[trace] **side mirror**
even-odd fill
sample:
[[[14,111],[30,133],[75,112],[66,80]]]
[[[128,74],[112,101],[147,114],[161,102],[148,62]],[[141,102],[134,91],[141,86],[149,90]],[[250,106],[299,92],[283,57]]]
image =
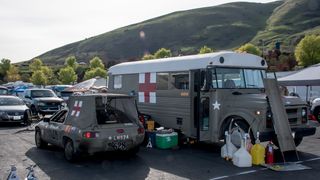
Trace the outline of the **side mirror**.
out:
[[[209,91],[210,87],[212,87],[212,76],[211,71],[207,68],[205,72],[205,77],[204,84],[201,90],[204,91]]]

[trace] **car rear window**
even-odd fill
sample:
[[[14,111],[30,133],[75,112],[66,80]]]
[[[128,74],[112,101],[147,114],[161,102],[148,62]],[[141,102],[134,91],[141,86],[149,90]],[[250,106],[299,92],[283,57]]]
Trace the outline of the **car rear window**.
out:
[[[131,123],[136,122],[137,117],[138,117],[134,99],[129,97],[115,97],[109,98],[105,101],[102,97],[98,97],[96,100],[96,113],[98,124],[114,124],[127,123]]]

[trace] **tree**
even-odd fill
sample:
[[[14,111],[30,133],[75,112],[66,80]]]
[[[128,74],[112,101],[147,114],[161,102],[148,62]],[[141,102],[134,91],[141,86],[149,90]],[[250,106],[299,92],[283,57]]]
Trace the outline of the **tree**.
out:
[[[151,54],[147,54],[143,56],[142,60],[148,60],[155,59],[155,56]]]
[[[10,82],[11,80],[11,82],[20,80],[20,77],[18,68],[14,66],[10,66],[9,70],[6,72],[6,80]]]
[[[66,59],[65,63],[66,65],[72,67],[75,72],[78,66],[78,64],[75,56],[70,56]]]
[[[261,54],[261,50],[260,52],[259,48],[254,45],[250,43],[246,43],[248,44],[243,45],[238,49],[236,50],[239,52],[244,52],[254,54],[258,56],[262,55]]]
[[[41,70],[42,65],[43,67],[43,61],[42,63],[41,59],[37,58],[35,58],[29,66],[29,70],[30,68],[31,72],[34,72],[40,70]]]
[[[60,69],[59,74],[58,72],[59,78],[63,84],[70,84],[76,81],[77,79],[77,75],[74,70],[71,66],[67,66],[67,67]]]
[[[199,54],[203,54],[215,52],[214,51],[213,49],[206,46],[204,46],[200,48],[202,49],[199,50]]]
[[[320,36],[312,35],[307,35],[309,36],[305,36],[298,44],[295,50],[295,56],[299,64],[299,65],[306,66],[307,66],[315,64],[320,63]]]
[[[106,70],[99,67],[94,69],[93,69],[86,72],[84,76],[84,79],[87,79],[85,80],[99,76],[100,77],[106,78],[107,76],[107,72]]]
[[[30,79],[33,84],[36,85],[47,85],[47,79],[44,73],[42,72],[44,71],[39,70],[34,72],[33,73],[31,79]]]
[[[91,60],[90,61],[90,69],[98,68],[99,67],[103,69],[105,68],[105,67],[102,61],[99,57],[95,56],[97,57],[95,57]]]
[[[154,55],[156,59],[163,58],[167,58],[172,56],[171,50],[169,49],[162,48],[158,50]]]
[[[6,75],[8,70],[9,70],[11,66],[11,61],[9,59],[5,59],[5,58],[1,60],[0,65],[0,76],[2,80]]]

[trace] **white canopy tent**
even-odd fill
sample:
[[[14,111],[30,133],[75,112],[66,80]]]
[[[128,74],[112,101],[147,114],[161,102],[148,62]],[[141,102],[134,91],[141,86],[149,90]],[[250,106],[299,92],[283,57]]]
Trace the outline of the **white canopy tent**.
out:
[[[313,86],[315,91],[317,88],[318,90],[317,85],[319,88],[320,84],[320,63],[315,65],[314,65],[296,72],[280,78],[278,80],[279,84],[285,86],[303,86],[307,87],[305,89],[306,96],[305,94],[306,101],[311,100],[315,97],[310,97],[315,95],[311,94],[310,95],[310,91],[313,91]]]
[[[279,78],[278,80],[279,84],[286,86],[320,86],[320,63],[318,64],[317,64],[301,70],[297,72],[287,76]]]

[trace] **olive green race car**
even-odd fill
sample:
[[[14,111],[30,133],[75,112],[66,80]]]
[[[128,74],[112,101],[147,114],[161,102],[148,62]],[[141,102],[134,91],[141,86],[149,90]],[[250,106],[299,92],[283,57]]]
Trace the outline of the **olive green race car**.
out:
[[[59,111],[49,118],[45,118],[35,126],[35,141],[38,148],[46,147],[49,143],[64,148],[64,155],[67,160],[72,162],[77,159],[81,153],[86,153],[93,154],[97,152],[114,151],[122,151],[134,154],[138,152],[139,146],[142,142],[144,138],[144,129],[138,118],[138,114],[134,98],[128,95],[112,94],[89,94],[91,95],[71,96],[68,103],[68,108]]]

